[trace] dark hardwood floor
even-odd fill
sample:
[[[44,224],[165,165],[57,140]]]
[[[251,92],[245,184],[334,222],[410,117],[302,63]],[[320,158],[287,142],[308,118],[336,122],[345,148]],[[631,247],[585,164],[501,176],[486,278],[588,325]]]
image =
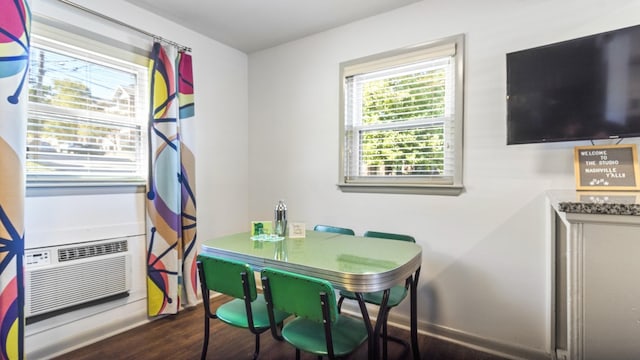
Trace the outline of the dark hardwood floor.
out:
[[[110,359],[153,360],[158,359],[193,360],[200,359],[203,333],[203,312],[202,305],[181,312],[177,315],[163,318],[58,357],[57,360],[79,360]],[[251,359],[254,347],[254,335],[247,330],[229,326],[213,319],[207,359]],[[496,360],[503,358],[481,352],[431,337],[419,335],[419,346],[422,359]],[[295,350],[288,343],[275,341],[268,332],[261,334],[261,347],[259,360],[272,360],[295,359]],[[403,356],[401,346],[390,341],[389,346],[389,359],[409,359],[410,354]],[[347,359],[367,359],[367,348],[365,343]],[[401,329],[389,327],[390,334],[405,339],[410,339],[409,332]],[[229,299],[224,295],[210,300],[214,309]],[[302,353],[302,359],[317,359],[313,355]]]

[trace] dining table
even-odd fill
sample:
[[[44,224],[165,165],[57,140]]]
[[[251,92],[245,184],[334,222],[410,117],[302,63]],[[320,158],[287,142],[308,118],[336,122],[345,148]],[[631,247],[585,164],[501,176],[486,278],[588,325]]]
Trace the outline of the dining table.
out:
[[[414,359],[420,359],[417,331],[417,287],[422,261],[422,247],[415,243],[376,238],[307,230],[304,237],[280,237],[272,235],[261,235],[253,236],[249,231],[222,236],[202,241],[200,253],[223,257],[247,263],[257,272],[267,267],[279,269],[328,280],[336,289],[349,291],[360,294],[369,292],[384,291],[382,303],[379,308],[374,326],[371,321],[362,297],[358,296],[360,309],[369,333],[369,359],[376,359],[380,356],[378,341],[383,321],[386,315],[386,305],[391,287],[404,283],[409,278],[411,351]]]

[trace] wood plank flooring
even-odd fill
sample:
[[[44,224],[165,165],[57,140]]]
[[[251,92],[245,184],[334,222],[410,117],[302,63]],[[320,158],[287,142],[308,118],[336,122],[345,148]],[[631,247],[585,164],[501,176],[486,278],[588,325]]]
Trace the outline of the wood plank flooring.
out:
[[[174,316],[166,317],[60,356],[56,360],[102,360],[106,359],[131,360],[193,360],[200,359],[203,333],[203,312],[202,305],[185,310]],[[229,326],[217,320],[211,320],[211,334],[207,359],[251,359],[254,348],[254,335],[247,330]],[[423,335],[419,335],[419,344],[422,359],[485,360],[501,360],[502,358]],[[275,341],[268,332],[261,334],[260,360],[280,360],[295,359],[295,350],[288,343]],[[407,359],[410,355],[403,356],[401,346],[390,341],[389,346],[389,359]],[[367,359],[367,349],[366,343],[349,356],[350,360]],[[389,331],[392,335],[409,340],[410,336],[408,331],[391,327]],[[211,300],[213,309],[230,299],[225,296],[219,296]],[[317,359],[313,355],[302,353],[302,359]]]

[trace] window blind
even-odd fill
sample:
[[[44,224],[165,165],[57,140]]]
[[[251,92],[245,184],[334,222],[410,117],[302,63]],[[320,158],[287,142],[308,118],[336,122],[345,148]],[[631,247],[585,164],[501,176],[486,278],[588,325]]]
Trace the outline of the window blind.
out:
[[[450,183],[455,168],[453,150],[454,137],[448,134],[455,130],[454,95],[454,58],[450,55],[441,56],[447,52],[438,51],[439,57],[427,56],[427,60],[416,62],[416,55],[404,57],[411,60],[408,65],[399,65],[370,72],[345,77],[346,99],[345,130],[349,152],[345,163],[347,179],[361,181],[368,178],[401,177],[408,181],[416,177],[439,178],[441,182]]]
[[[147,71],[145,67],[43,38],[34,38],[30,57],[28,122],[27,127],[27,181],[71,181],[144,182],[146,173],[143,138],[146,127],[146,103]]]

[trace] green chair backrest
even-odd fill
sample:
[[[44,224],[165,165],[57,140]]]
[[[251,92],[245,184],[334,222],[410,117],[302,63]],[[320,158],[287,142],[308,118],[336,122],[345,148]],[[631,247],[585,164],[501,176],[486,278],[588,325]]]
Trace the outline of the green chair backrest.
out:
[[[329,232],[342,234],[349,235],[355,235],[355,232],[351,229],[339,227],[324,225],[317,225],[314,227],[314,231]]]
[[[327,280],[307,276],[277,269],[267,268],[262,269],[263,286],[266,282],[269,288],[264,291],[270,291],[272,304],[275,309],[289,313],[314,321],[323,322],[323,315],[320,300],[320,293],[328,294],[327,298],[329,307],[329,316],[332,323],[336,321],[338,312],[333,286]]]
[[[257,291],[253,271],[249,265],[233,260],[207,255],[199,254],[196,260],[203,264],[203,268],[206,281],[206,287],[210,290],[218,292],[240,299],[244,299],[244,293],[242,279],[242,273],[246,273],[251,302],[257,298]]]
[[[368,231],[364,233],[365,238],[366,237],[371,237],[388,239],[395,240],[405,241],[415,243],[416,241],[414,237],[409,235],[390,233],[381,232],[373,231]]]

